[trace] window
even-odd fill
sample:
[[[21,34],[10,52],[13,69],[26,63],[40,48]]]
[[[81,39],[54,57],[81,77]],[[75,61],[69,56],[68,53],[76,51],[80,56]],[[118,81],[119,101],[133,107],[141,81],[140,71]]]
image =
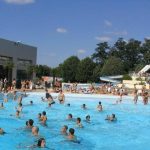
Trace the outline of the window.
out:
[[[0,60],[3,61],[11,61],[13,59],[10,57],[4,56],[0,56]]]
[[[23,66],[27,66],[32,65],[32,61],[30,60],[18,59],[18,60],[17,64]]]

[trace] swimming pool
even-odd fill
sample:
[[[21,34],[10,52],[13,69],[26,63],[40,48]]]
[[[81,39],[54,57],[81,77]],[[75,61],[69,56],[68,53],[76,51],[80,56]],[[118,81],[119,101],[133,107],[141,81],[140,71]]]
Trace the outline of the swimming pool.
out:
[[[8,133],[0,137],[0,150],[5,150],[26,149],[25,146],[34,144],[37,139],[31,135],[31,133],[21,128],[25,127],[25,122],[30,118],[34,120],[34,125],[40,127],[40,135],[46,139],[46,144],[50,149],[61,150],[122,150],[135,150],[149,150],[150,144],[150,105],[144,106],[140,100],[137,105],[133,105],[132,97],[123,97],[123,103],[118,105],[112,105],[118,98],[117,96],[95,95],[66,94],[66,98],[65,103],[69,103],[72,105],[68,108],[65,104],[61,106],[56,99],[56,103],[51,108],[47,108],[47,103],[41,102],[41,97],[45,95],[44,93],[30,93],[29,96],[23,99],[23,116],[19,119],[13,116],[10,116],[10,114],[15,114],[15,107],[18,103],[10,101],[8,103],[4,103],[5,109],[0,110],[0,126]],[[69,128],[75,128],[75,134],[80,142],[80,144],[66,141],[63,135],[60,134],[60,130],[63,125],[68,125]],[[84,128],[80,129],[75,127],[75,122],[67,121],[66,118],[70,112],[74,118],[81,117]],[[40,124],[37,118],[37,114],[45,110],[47,113],[48,120],[47,123],[48,127],[45,127]],[[117,117],[117,122],[109,122],[105,120],[107,114],[115,113]],[[101,101],[104,108],[104,112],[97,112],[96,107],[99,101]],[[86,114],[91,116],[91,123],[84,122]],[[84,103],[87,105],[88,109],[86,110],[81,109],[81,105]],[[26,106],[31,100],[34,102],[33,106]],[[51,95],[55,96],[58,94],[53,94]]]

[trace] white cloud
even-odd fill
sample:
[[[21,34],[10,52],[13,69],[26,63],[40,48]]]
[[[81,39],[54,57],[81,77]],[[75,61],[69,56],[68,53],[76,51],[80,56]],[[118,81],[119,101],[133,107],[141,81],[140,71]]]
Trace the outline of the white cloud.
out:
[[[110,21],[106,20],[104,22],[106,26],[111,27],[112,25],[112,23]]]
[[[80,49],[76,52],[78,52],[78,54],[82,54],[86,53],[86,50],[82,49]]]
[[[99,36],[95,37],[95,39],[102,42],[106,42],[111,41],[111,38],[107,36],[102,36],[98,37]]]
[[[150,40],[150,37],[146,37],[146,39]]]
[[[128,32],[124,30],[125,31],[116,31],[106,32],[104,33],[109,34],[119,36],[124,36],[128,34]]]
[[[67,31],[67,29],[63,28],[58,28],[55,30],[59,33],[66,33]]]
[[[12,4],[20,4],[21,5],[26,4],[30,4],[35,2],[35,0],[3,0],[7,3]]]

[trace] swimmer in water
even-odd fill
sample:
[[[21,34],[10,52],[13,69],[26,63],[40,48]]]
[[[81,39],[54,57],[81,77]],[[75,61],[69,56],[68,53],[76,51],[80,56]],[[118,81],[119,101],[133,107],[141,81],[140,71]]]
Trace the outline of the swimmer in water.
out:
[[[87,109],[86,104],[84,104],[80,107],[85,110]]]
[[[86,118],[85,122],[86,121],[88,123],[90,123],[90,115],[87,115]]]
[[[77,141],[77,139],[75,135],[74,136],[75,130],[72,128],[70,128],[69,131],[67,138],[68,140],[73,141]]]
[[[34,121],[31,119],[30,119],[25,123],[27,123],[27,127],[28,129],[32,129],[33,127]]]
[[[16,148],[28,148],[32,149],[37,148],[48,148],[46,146],[46,142],[44,138],[40,138],[37,142],[38,143],[30,146],[25,146],[21,147],[23,146],[19,146]]]
[[[0,105],[0,109],[4,109],[3,101]]]
[[[68,126],[66,125],[64,125],[61,129],[61,134],[68,136],[66,135],[68,135],[67,130],[68,130]]]
[[[52,107],[51,106],[51,103],[48,103],[48,108]]]
[[[17,107],[16,106],[16,110],[19,110],[17,111],[22,112],[23,106],[22,108],[22,103],[19,103]]]
[[[67,119],[68,120],[73,120],[73,115],[72,114],[68,114]]]
[[[30,105],[33,105],[33,101],[30,101]]]
[[[10,116],[15,116],[16,118],[20,118],[20,111],[16,110],[16,114],[14,115],[15,114],[10,114]]]
[[[42,114],[40,112],[38,115],[38,120],[41,121],[41,118]]]
[[[116,114],[112,114],[110,117],[108,114],[105,120],[112,121],[117,121],[117,119],[115,115]]]
[[[46,125],[47,118],[46,113],[44,110],[42,113],[41,119],[41,123],[44,125]]]
[[[65,100],[65,96],[62,91],[61,89],[60,92],[58,96],[58,101],[59,99],[60,104],[64,104]]]
[[[32,106],[33,105],[33,101],[29,101],[31,102],[28,104],[23,105],[25,106]]]
[[[46,142],[44,138],[41,138],[38,140],[37,147],[41,148],[45,148],[46,146]]]
[[[18,104],[22,103],[22,96],[19,96],[18,99]]]
[[[103,109],[101,102],[100,101],[97,107],[97,110],[100,111],[104,110]]]
[[[67,106],[70,107],[70,103],[68,103]]]
[[[32,134],[35,136],[39,136],[39,127],[35,126],[32,128]]]
[[[81,118],[78,117],[76,120],[76,127],[83,128],[83,126],[81,122]]]
[[[17,110],[16,113],[16,117],[19,118],[20,116],[20,111]]]
[[[1,127],[0,130],[0,135],[4,135],[6,133]]]

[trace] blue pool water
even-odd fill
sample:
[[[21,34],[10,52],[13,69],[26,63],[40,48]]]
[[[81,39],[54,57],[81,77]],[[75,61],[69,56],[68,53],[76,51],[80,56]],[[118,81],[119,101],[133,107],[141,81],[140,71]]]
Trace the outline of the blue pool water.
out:
[[[25,122],[30,118],[34,120],[34,125],[40,127],[40,135],[46,139],[46,144],[49,149],[62,150],[127,150],[150,150],[150,105],[144,106],[140,100],[137,105],[133,105],[132,97],[123,97],[123,103],[118,105],[111,105],[119,98],[115,96],[107,96],[103,95],[99,96],[95,95],[84,95],[66,94],[66,103],[70,103],[72,105],[69,107],[62,105],[58,104],[58,100],[51,108],[47,108],[47,103],[41,102],[41,97],[44,96],[44,93],[32,93],[27,97],[23,99],[23,116],[19,119],[15,118],[14,116],[10,116],[10,114],[15,114],[15,107],[18,103],[10,100],[8,103],[4,103],[5,109],[0,110],[0,126],[8,133],[4,135],[0,135],[0,150],[8,150],[27,149],[26,146],[34,144],[37,139],[28,131],[24,130],[23,127],[25,127]],[[75,134],[80,142],[80,144],[66,141],[63,135],[60,134],[60,130],[63,125],[68,125],[69,128],[75,128],[75,129]],[[72,113],[74,118],[80,117],[82,119],[83,129],[76,128],[75,127],[75,122],[67,121],[66,118],[69,113]],[[48,122],[47,120],[48,127],[45,127],[40,124],[37,118],[37,114],[45,110],[47,112]],[[106,115],[114,113],[117,114],[116,115],[118,120],[117,122],[111,122],[105,121]],[[104,112],[97,112],[96,107],[99,101],[101,101],[104,108]],[[91,116],[91,124],[84,122],[86,114]],[[88,109],[83,111],[80,106],[84,103],[87,105]],[[34,104],[33,106],[26,106],[32,100]],[[56,93],[51,95],[56,96]]]

